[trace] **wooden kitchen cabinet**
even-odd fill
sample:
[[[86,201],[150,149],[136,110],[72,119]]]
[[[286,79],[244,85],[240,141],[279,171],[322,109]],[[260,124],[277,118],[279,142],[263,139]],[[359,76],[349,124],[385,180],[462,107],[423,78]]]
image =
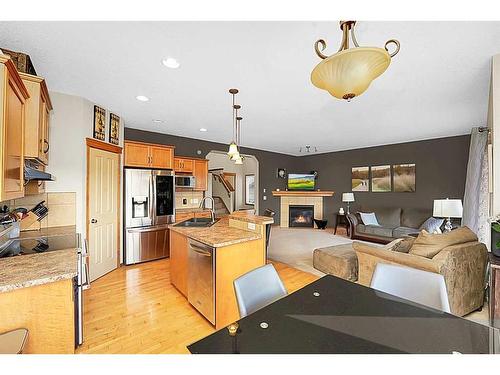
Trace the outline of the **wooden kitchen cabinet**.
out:
[[[8,56],[0,54],[0,135],[0,179],[0,201],[24,197],[24,139],[26,102],[29,97],[28,91],[11,60]]]
[[[170,282],[187,298],[188,258],[188,244],[187,237],[174,231],[170,230]]]
[[[203,191],[207,190],[208,186],[208,160],[201,160],[195,159],[194,162],[194,168],[195,186],[194,190]]]
[[[174,157],[174,168],[175,172],[184,173],[192,173],[194,169],[194,161],[193,159],[185,158],[180,158],[176,157],[175,159]]]
[[[161,145],[129,141],[124,141],[124,165],[134,167],[154,168],[167,169],[172,169],[174,164],[174,147],[172,146]]]
[[[208,209],[203,211],[179,211],[181,212],[176,211],[175,216],[175,223],[187,220],[195,217],[198,218],[211,218],[211,213]]]
[[[49,96],[47,87],[43,78],[23,73],[19,73],[22,80],[28,91],[30,97],[26,102],[25,138],[24,141],[24,158],[34,159],[45,165],[48,165],[49,142],[49,124],[50,112],[52,109],[52,104]]]

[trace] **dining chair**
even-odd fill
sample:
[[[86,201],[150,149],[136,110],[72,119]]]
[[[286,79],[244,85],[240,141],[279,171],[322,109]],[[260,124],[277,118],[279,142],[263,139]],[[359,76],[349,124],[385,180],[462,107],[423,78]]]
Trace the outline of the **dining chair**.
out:
[[[268,258],[268,254],[270,239],[272,225],[270,224],[266,224],[266,262]],[[276,212],[272,210],[268,209],[266,209],[264,213],[264,216],[273,218],[275,216]]]
[[[412,268],[381,263],[377,263],[371,282],[371,287],[377,290],[424,305],[446,312],[450,313],[450,309],[445,281],[443,276],[440,274],[424,271]]]
[[[272,264],[267,264],[251,271],[234,280],[234,287],[237,299],[240,316],[242,318],[266,306],[287,295],[287,292],[277,272]]]

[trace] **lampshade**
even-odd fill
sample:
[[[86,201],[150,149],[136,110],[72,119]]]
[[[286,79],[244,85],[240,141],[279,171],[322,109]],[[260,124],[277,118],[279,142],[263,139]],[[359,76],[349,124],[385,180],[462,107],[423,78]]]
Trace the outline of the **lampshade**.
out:
[[[353,193],[343,193],[342,196],[342,201],[345,202],[353,202],[355,201]]]
[[[361,94],[367,90],[372,81],[382,74],[386,70],[390,64],[391,58],[388,52],[382,48],[372,47],[359,47],[341,51],[321,61],[313,70],[311,74],[311,80],[314,85],[319,88],[327,91],[333,96],[339,99],[350,99]]]
[[[437,200],[434,200],[433,211],[433,216],[439,217],[450,218],[461,218],[463,210],[462,203],[460,199],[441,199]]]
[[[239,159],[240,157],[239,151],[237,149],[236,153],[233,154],[230,158],[230,160],[235,161]]]
[[[316,87],[326,90],[333,96],[340,99],[350,100],[366,91],[372,81],[382,74],[389,66],[392,58],[399,52],[400,47],[400,43],[394,39],[388,40],[385,44],[384,48],[372,47],[360,47],[356,39],[354,31],[356,21],[340,21],[340,25],[343,35],[342,42],[338,52],[330,56],[321,53],[326,49],[326,42],[322,39],[315,41],[315,48],[316,54],[323,60],[311,71],[311,81]],[[395,45],[395,50],[390,54],[387,47],[390,43]],[[349,42],[350,37],[354,45],[353,49],[350,47]]]
[[[227,155],[231,157],[237,153],[238,153],[238,151],[236,143],[232,142],[231,143],[229,146],[229,150],[227,154]]]

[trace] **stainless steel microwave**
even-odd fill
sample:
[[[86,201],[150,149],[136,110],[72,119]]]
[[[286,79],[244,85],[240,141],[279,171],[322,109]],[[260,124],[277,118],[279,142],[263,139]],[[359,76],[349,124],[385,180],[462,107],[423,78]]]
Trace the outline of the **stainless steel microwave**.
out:
[[[177,175],[176,177],[175,175],[175,186],[177,187],[190,188],[194,188],[195,186],[195,177],[193,176],[181,176]]]

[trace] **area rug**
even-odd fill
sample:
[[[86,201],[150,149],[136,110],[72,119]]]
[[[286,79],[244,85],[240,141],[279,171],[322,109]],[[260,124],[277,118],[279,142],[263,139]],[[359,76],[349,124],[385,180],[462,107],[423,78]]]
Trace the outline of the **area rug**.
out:
[[[268,254],[269,259],[281,262],[290,266],[315,275],[323,276],[325,274],[313,268],[313,250],[317,248],[352,243],[352,240],[342,236],[334,235],[331,229],[323,230],[304,228],[281,228],[277,226],[273,226],[271,232],[269,249]]]

